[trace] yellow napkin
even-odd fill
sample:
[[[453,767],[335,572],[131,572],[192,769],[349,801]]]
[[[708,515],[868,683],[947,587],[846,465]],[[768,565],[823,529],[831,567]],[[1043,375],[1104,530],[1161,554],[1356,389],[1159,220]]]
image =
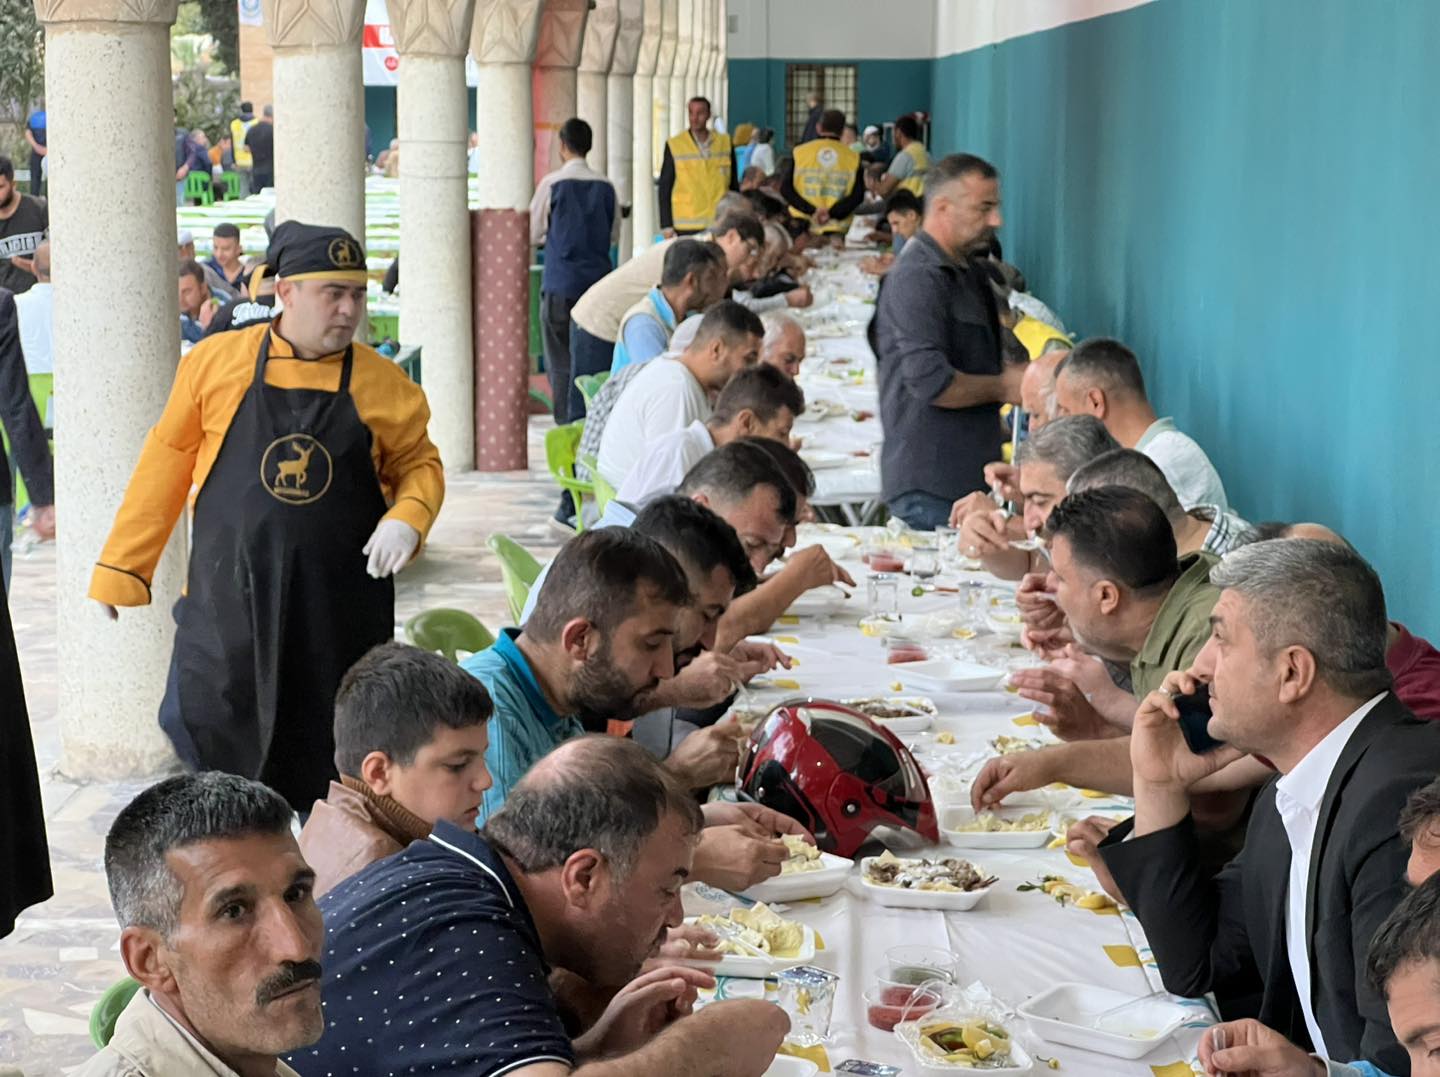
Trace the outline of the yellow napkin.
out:
[[[793,626],[800,624],[800,617],[797,615],[786,614],[779,617],[778,622],[783,625]]]
[[[786,636],[775,636],[773,641],[777,644],[794,645],[798,645],[800,641],[797,636],[784,635]]]
[[[1034,727],[1040,724],[1032,713],[1015,717],[1012,721],[1014,725],[1022,727]]]
[[[1155,1077],[1194,1077],[1195,1072],[1189,1064],[1178,1061],[1163,1065],[1154,1065],[1150,1067]]]
[[[1106,792],[1090,789],[1079,789],[1080,796],[1091,799],[1110,799],[1112,795]]]
[[[811,1047],[803,1047],[787,1042],[781,1045],[778,1053],[784,1055],[805,1059],[817,1065],[822,1073],[831,1073],[831,1066],[825,1048],[821,1043]]]
[[[1116,966],[1122,968],[1131,967],[1138,968],[1142,966],[1138,953],[1133,946],[1121,944],[1109,944],[1103,946],[1105,953]]]

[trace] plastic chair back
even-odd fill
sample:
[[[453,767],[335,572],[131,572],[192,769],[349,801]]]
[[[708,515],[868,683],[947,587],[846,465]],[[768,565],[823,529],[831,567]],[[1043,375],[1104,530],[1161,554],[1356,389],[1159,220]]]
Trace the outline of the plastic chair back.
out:
[[[213,194],[211,178],[203,173],[191,172],[186,177],[185,196],[186,202],[197,201],[202,205],[213,205]]]
[[[577,376],[574,380],[588,411],[592,406],[601,389],[610,376],[609,370],[598,373]]]
[[[104,1049],[113,1037],[117,1020],[142,985],[127,976],[107,989],[91,1010],[89,1021],[89,1032],[92,1042],[97,1049]]]
[[[477,653],[489,648],[495,641],[494,635],[473,615],[463,610],[448,608],[437,608],[424,611],[411,618],[405,625],[406,638],[417,647],[443,656],[452,662],[460,662],[459,652]]]
[[[594,492],[599,513],[603,515],[609,503],[617,497],[617,492],[601,474],[597,469],[592,472]]]
[[[487,546],[497,555],[513,623],[518,625],[531,588],[542,567],[532,554],[512,539],[502,534],[493,534],[487,540]]]
[[[591,483],[577,478],[575,469],[577,452],[584,428],[584,420],[577,421],[553,428],[546,432],[545,447],[547,466],[551,475],[564,491],[569,492],[576,508],[576,531],[583,531],[583,514],[580,509],[584,496],[593,496],[594,489]]]

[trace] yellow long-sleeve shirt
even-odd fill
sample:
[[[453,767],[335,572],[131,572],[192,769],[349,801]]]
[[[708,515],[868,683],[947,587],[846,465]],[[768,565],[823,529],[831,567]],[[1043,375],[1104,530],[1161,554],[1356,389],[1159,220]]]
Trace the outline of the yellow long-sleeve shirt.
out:
[[[181,359],[170,397],[158,422],[148,431],[141,454],[91,581],[89,597],[115,606],[138,606],[150,603],[150,585],[156,564],[191,491],[202,489],[236,412],[252,382],[259,346],[271,327],[268,323],[204,339]],[[405,521],[426,537],[444,498],[444,474],[438,452],[427,436],[429,412],[425,394],[392,362],[364,344],[356,343],[349,390],[358,414],[372,434],[372,457],[389,510],[384,518]],[[265,384],[284,389],[338,390],[343,352],[315,360],[296,359],[290,344],[277,334],[272,335]]]

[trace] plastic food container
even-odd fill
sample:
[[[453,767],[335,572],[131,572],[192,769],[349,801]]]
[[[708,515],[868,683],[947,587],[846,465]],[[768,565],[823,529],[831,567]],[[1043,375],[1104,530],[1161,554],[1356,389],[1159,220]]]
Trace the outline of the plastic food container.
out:
[[[1048,812],[1043,828],[1035,830],[971,831],[958,829],[976,821],[977,815],[973,809],[965,806],[957,806],[944,811],[940,821],[941,835],[948,844],[965,849],[1013,849],[1040,848],[1049,844],[1053,837],[1051,826],[1055,813]],[[1036,814],[1047,809],[1018,810],[1001,808],[991,810],[982,814],[993,815],[1006,822],[1013,822],[1024,816]]]
[[[937,991],[926,988],[915,988],[902,985],[894,985],[882,988],[873,988],[863,994],[868,1024],[883,1031],[890,1032],[902,1021],[915,1020],[928,1015],[941,1005],[942,997]]]
[[[1171,1001],[1164,996],[1138,997],[1126,993],[1075,982],[1059,983],[1018,1007],[1018,1012],[1027,1019],[1034,1031],[1048,1041],[1073,1046],[1124,1059],[1139,1059],[1167,1040],[1184,1023],[1201,1012]]]

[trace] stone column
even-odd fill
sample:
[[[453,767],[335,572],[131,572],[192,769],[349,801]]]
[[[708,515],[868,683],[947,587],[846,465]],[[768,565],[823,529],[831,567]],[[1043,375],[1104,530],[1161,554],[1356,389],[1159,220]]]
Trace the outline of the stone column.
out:
[[[364,185],[365,174],[363,81],[360,42],[365,0],[262,0],[265,25],[274,54],[273,73],[275,116],[276,219],[343,227],[363,243],[365,234]]]
[[[719,54],[718,97],[723,103],[723,109],[728,121],[729,109],[728,44],[728,0],[718,0],[720,10],[719,15],[721,34]]]
[[[705,96],[711,100],[712,111],[719,115],[709,81],[711,67],[711,54],[714,32],[712,24],[713,9],[712,0],[697,0],[697,35],[698,42],[693,93]]]
[[[618,0],[596,0],[596,6],[587,18],[577,78],[577,116],[589,124],[592,130],[593,141],[588,163],[598,172],[607,173],[609,150],[608,110],[608,77],[613,57],[619,21]]]
[[[688,122],[687,100],[693,94],[692,67],[696,45],[695,37],[697,29],[695,18],[696,0],[679,0],[677,41],[672,73],[669,82],[669,129],[666,138],[685,128]]]
[[[61,520],[57,549],[58,697],[64,772],[70,777],[103,780],[153,775],[175,759],[157,721],[173,636],[172,605],[180,593],[184,539],[173,541],[151,581],[151,605],[125,609],[113,625],[86,595],[92,568],[104,544],[148,427],[159,417],[171,388],[179,350],[174,243],[173,105],[168,31],[176,16],[176,0],[41,0],[35,7],[46,32],[46,86],[50,146],[49,214],[55,278],[53,342],[56,391],[64,400],[55,464]],[[96,298],[115,295],[114,267],[125,267],[125,317],[116,318],[114,304]],[[91,253],[97,236],[105,236],[105,259]]]
[[[606,171],[616,189],[618,202],[622,210],[618,256],[621,263],[631,258],[634,248],[632,163],[634,159],[634,81],[642,35],[644,0],[618,0],[617,29],[607,83],[607,150]]]
[[[533,95],[536,180],[560,166],[558,131],[565,121],[577,115],[577,67],[580,61],[590,0],[545,0],[541,21],[533,72]]]
[[[480,139],[479,208],[466,235],[473,236],[475,371],[475,458],[478,471],[512,470],[526,466],[528,374],[526,303],[529,257],[527,209],[534,190],[532,69],[544,3],[540,0],[477,0],[469,50],[478,63],[477,124]]]
[[[711,39],[709,51],[708,89],[715,111],[726,119],[727,129],[733,132],[735,122],[729,113],[728,102],[723,99],[721,81],[726,34],[725,12],[723,0],[710,0],[709,23],[711,30]]]
[[[456,239],[468,234],[467,111],[465,60],[475,0],[388,0],[389,19],[399,55],[398,132],[400,143],[400,223],[406,285],[399,294],[406,341],[423,346],[423,377],[432,414],[429,431],[447,469],[470,470],[474,464],[474,362],[470,305],[471,285],[469,245]]]
[[[476,90],[477,124],[481,165],[477,179],[480,209],[527,209],[534,187],[533,126],[531,96],[531,63],[534,56],[543,0],[476,0],[475,21],[472,29],[470,51],[477,61],[478,77]]]
[[[633,254],[649,248],[658,229],[658,213],[652,164],[654,156],[656,66],[661,45],[664,0],[642,0],[641,11],[642,27],[638,45],[632,91],[632,149],[631,176]]]
[[[681,0],[662,0],[663,20],[653,88],[654,92],[652,177],[658,177],[662,162],[665,143],[672,134],[673,119],[670,107],[670,82],[675,70]],[[684,119],[683,115],[679,121],[683,127]]]

